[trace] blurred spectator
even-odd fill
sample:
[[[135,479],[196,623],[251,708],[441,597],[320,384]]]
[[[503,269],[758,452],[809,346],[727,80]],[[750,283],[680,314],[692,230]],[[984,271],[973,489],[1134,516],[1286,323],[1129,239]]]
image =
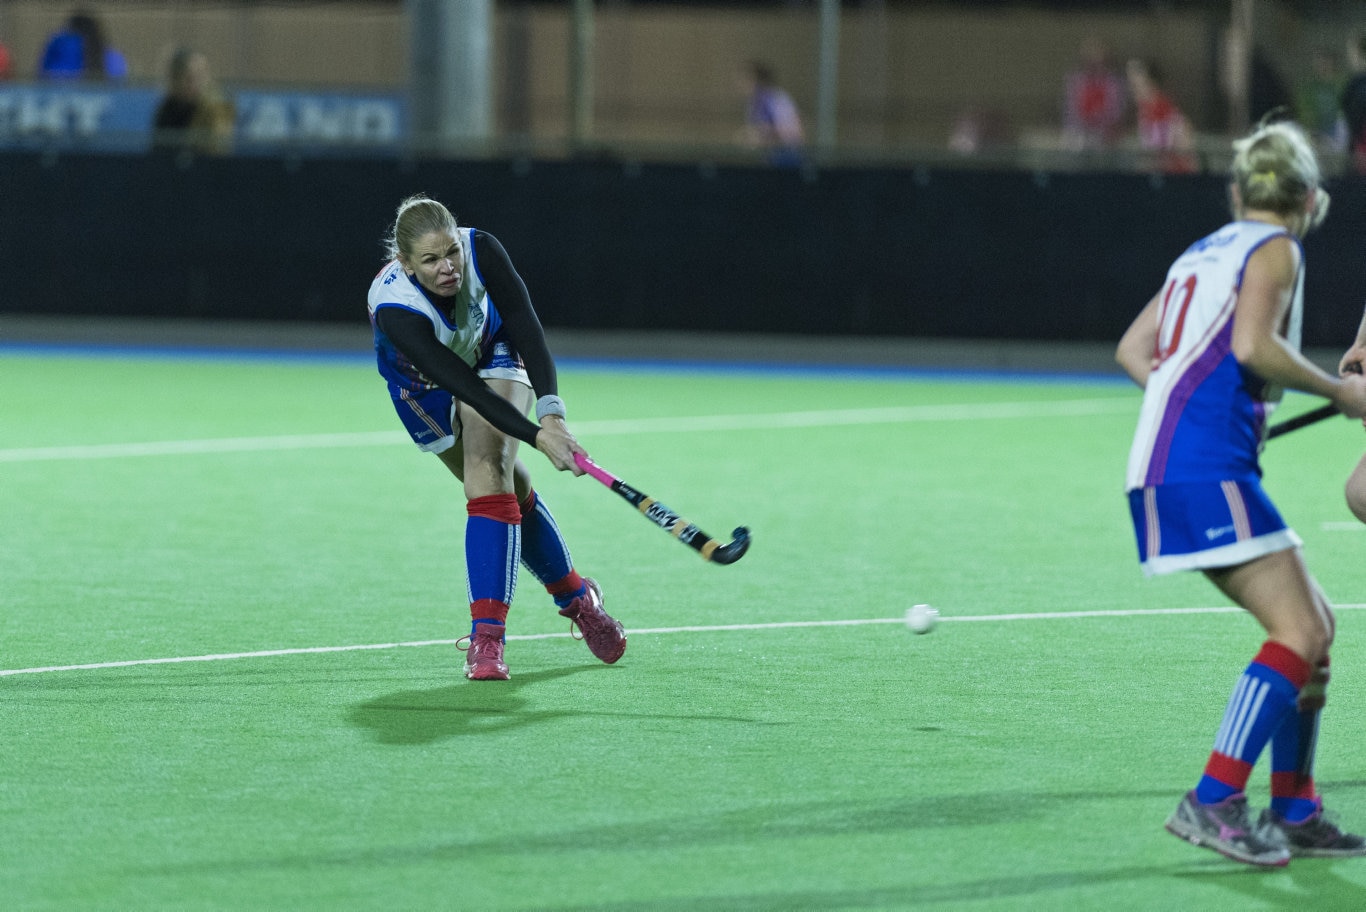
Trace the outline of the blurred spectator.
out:
[[[1340,98],[1345,81],[1338,55],[1326,48],[1317,48],[1312,56],[1310,76],[1298,86],[1296,105],[1297,119],[1323,151],[1343,151],[1346,146],[1346,130],[1340,107]]]
[[[1249,110],[1250,121],[1255,124],[1271,113],[1283,108],[1286,114],[1293,110],[1295,99],[1280,71],[1261,47],[1254,47],[1250,65]]]
[[[1009,146],[1014,140],[1013,133],[1009,117],[999,109],[972,106],[963,110],[954,122],[948,143],[949,149],[964,155],[973,155]]]
[[[44,51],[39,68],[39,76],[51,78],[79,78],[95,80],[122,80],[128,76],[127,63],[122,54],[108,44],[103,27],[99,20],[89,13],[78,11],[69,18],[63,28],[50,37]]]
[[[207,57],[201,52],[188,48],[180,48],[175,51],[168,66],[167,89],[155,113],[153,146],[158,149],[185,150],[211,154],[222,154],[231,150],[236,107],[218,89],[212,76]]]
[[[773,72],[767,64],[757,61],[750,61],[742,72],[742,83],[749,99],[745,128],[741,139],[747,146],[767,150],[769,162],[779,165],[795,165],[801,162],[804,132],[797,108],[789,94],[777,85]]]
[[[1079,66],[1067,75],[1065,81],[1063,141],[1065,148],[1076,151],[1111,148],[1120,136],[1125,114],[1125,93],[1123,81],[1113,68],[1108,47],[1100,38],[1093,36],[1084,41],[1081,49]]]
[[[1129,88],[1135,103],[1139,146],[1146,152],[1156,153],[1152,163],[1159,170],[1169,173],[1192,173],[1198,170],[1198,164],[1194,151],[1193,133],[1189,120],[1165,92],[1161,72],[1153,61],[1135,58],[1127,61],[1126,72]]]
[[[1352,158],[1353,169],[1358,173],[1366,173],[1366,30],[1355,35],[1349,40],[1347,52],[1348,63],[1352,73],[1342,92],[1340,104],[1345,122],[1348,150]]]
[[[0,80],[6,80],[12,78],[12,59],[8,47],[0,40]]]

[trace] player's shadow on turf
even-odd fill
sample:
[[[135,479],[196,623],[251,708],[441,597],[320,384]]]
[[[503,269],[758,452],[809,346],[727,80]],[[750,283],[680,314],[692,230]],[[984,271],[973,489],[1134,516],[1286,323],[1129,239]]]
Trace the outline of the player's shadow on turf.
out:
[[[646,713],[636,714],[576,709],[529,709],[529,698],[519,691],[527,685],[543,683],[573,674],[599,670],[595,665],[517,674],[508,682],[464,682],[432,689],[403,691],[375,698],[355,706],[347,717],[351,725],[371,732],[375,740],[382,744],[401,745],[421,745],[447,739],[483,735],[557,720],[590,716],[653,719],[668,718]],[[750,725],[759,724],[759,719],[713,716],[697,717],[689,716],[685,719],[735,722]]]
[[[1180,871],[1177,876],[1186,881],[1194,881],[1223,888],[1268,908],[1291,907],[1316,910],[1366,909],[1366,887],[1337,873],[1334,867],[1339,864],[1360,865],[1360,859],[1303,859],[1293,859],[1286,868],[1269,870],[1217,860],[1204,863],[1210,866],[1197,871]],[[1239,902],[1239,907],[1246,907],[1246,902]]]
[[[517,727],[538,721],[566,716],[565,712],[526,712],[528,698],[519,693],[525,685],[552,680],[587,669],[581,668],[562,668],[519,674],[505,682],[464,682],[434,689],[403,691],[369,700],[354,707],[348,717],[352,725],[371,731],[378,742],[385,744],[425,744],[444,739]]]

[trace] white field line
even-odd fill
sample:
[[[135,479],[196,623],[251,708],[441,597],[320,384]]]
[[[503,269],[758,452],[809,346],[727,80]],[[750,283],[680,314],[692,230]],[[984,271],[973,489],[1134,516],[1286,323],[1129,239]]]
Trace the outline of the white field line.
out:
[[[1366,531],[1366,525],[1358,521],[1327,521],[1320,524],[1321,531],[1338,532],[1359,532]]]
[[[1089,399],[895,407],[663,418],[617,419],[576,422],[570,426],[580,437],[688,432],[708,432],[943,421],[1071,417],[1136,411],[1137,403],[1131,396]],[[410,442],[408,436],[400,431],[365,432],[243,437],[0,449],[0,463],[8,463],[285,450],[321,449],[398,445]]]
[[[176,657],[167,657],[0,670],[0,677],[61,672],[97,670],[142,666],[223,661],[329,653],[386,650],[455,645],[459,640],[442,639],[390,643],[294,648]],[[939,617],[940,623],[992,623],[1045,620],[1063,620],[1175,615],[1221,614],[1237,613],[1243,609],[1231,606],[1155,609],[1095,610],[987,615],[949,615]],[[904,617],[669,627],[628,629],[629,636],[725,632],[827,627],[840,627],[904,623]],[[570,632],[507,635],[508,641],[526,641],[567,638]],[[1366,603],[1334,605],[1335,610],[1366,610]]]

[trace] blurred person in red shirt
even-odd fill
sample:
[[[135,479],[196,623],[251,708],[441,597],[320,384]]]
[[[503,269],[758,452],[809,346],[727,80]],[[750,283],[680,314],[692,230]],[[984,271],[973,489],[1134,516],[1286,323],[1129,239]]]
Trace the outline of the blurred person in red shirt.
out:
[[[1161,73],[1153,62],[1135,57],[1127,62],[1126,71],[1130,91],[1135,103],[1139,145],[1145,152],[1156,153],[1151,163],[1158,170],[1168,173],[1193,173],[1198,171],[1198,161],[1193,152],[1193,133],[1188,119],[1163,89]]]
[[[1126,102],[1124,82],[1112,66],[1108,47],[1100,38],[1092,36],[1082,44],[1080,65],[1066,76],[1063,141],[1066,148],[1077,151],[1113,148],[1122,131]]]

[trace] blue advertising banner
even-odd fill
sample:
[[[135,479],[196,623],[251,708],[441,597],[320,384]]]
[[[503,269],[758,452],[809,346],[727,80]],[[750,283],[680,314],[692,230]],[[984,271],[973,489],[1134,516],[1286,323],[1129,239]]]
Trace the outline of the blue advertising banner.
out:
[[[400,95],[277,92],[273,91],[241,91],[231,94],[237,109],[237,143],[242,152],[254,147],[349,145],[368,147],[396,147],[407,134],[405,105]]]
[[[149,149],[151,141],[151,127],[161,91],[155,88],[103,87],[92,85],[57,85],[51,86],[0,84],[0,147],[72,147],[105,151],[135,151]]]
[[[0,84],[0,148],[52,148],[115,152],[147,151],[151,148],[155,113],[164,91],[158,88],[86,84]],[[284,149],[322,150],[346,147],[371,151],[396,150],[408,134],[406,103],[400,93],[314,92],[231,90],[227,91],[237,110],[233,151],[246,154],[275,152]]]

